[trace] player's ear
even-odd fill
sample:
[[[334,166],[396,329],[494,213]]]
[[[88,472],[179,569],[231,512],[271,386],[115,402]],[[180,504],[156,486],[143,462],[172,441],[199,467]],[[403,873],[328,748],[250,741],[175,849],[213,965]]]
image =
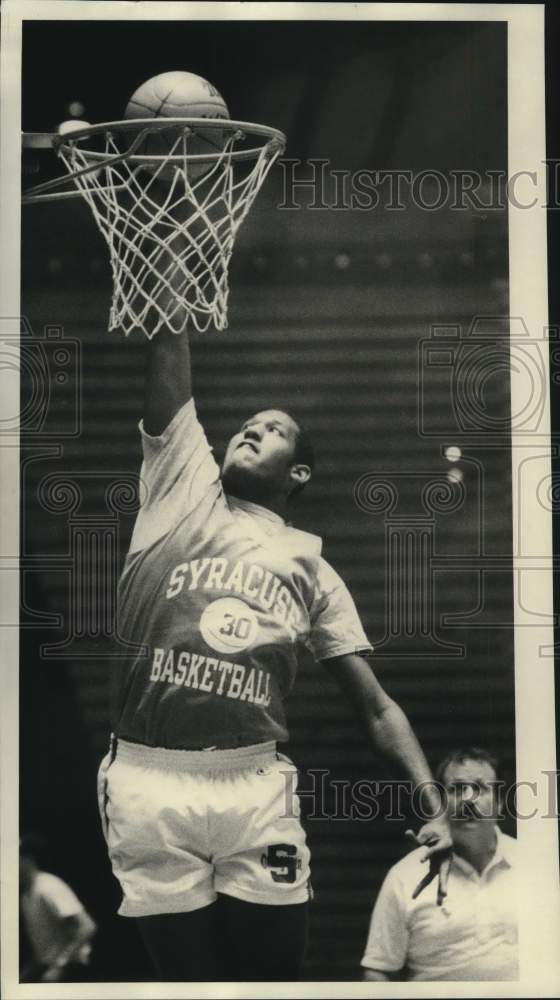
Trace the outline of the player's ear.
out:
[[[311,469],[307,464],[299,463],[292,466],[290,470],[290,478],[293,484],[302,487],[308,482],[311,477]]]

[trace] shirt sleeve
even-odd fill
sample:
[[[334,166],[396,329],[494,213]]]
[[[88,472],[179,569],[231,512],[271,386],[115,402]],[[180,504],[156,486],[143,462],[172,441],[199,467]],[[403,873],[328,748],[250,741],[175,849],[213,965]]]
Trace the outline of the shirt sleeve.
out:
[[[167,534],[178,520],[192,511],[212,486],[219,483],[219,470],[203,429],[197,418],[194,400],[190,399],[178,412],[160,436],[147,435],[141,420],[139,427],[143,451],[143,461],[140,476],[140,497],[141,505],[136,521],[129,552],[140,551]]]
[[[364,967],[385,972],[397,972],[404,968],[407,962],[409,938],[406,909],[404,904],[403,889],[397,873],[393,867],[389,872],[382,886],[374,907],[371,919],[366,947],[361,963]]]
[[[341,578],[324,559],[320,559],[315,592],[310,612],[311,629],[306,644],[317,661],[349,653],[369,653],[373,651],[364,631],[354,602],[347,588]]]

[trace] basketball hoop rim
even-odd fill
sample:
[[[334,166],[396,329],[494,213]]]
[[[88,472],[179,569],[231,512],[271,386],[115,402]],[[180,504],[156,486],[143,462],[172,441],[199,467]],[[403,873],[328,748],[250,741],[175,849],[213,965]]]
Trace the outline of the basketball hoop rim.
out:
[[[196,129],[213,129],[230,132],[238,139],[255,136],[264,140],[261,144],[248,149],[231,151],[228,155],[229,160],[238,162],[257,158],[269,143],[278,155],[285,150],[286,136],[279,130],[272,127],[249,122],[218,118],[171,117],[165,118],[127,119],[95,124],[61,134],[57,133],[22,133],[22,148],[62,150],[69,154],[75,141],[112,132],[139,132],[129,149],[122,155],[133,164],[159,164],[165,159],[169,164],[183,162],[184,156],[180,154],[169,156],[135,153],[134,149],[141,144],[149,133],[176,129],[178,136],[183,129],[190,129],[196,134]],[[80,144],[80,151],[94,163],[102,163],[113,159],[115,154],[87,149]],[[189,162],[196,163],[217,161],[223,156],[223,150],[214,153],[198,154],[189,154]]]
[[[286,141],[284,134],[272,127],[222,118],[185,117],[133,119],[90,125],[82,122],[70,132],[23,134],[23,144],[28,148],[52,149],[67,175],[40,183],[22,196],[24,205],[79,196],[87,202],[99,231],[108,246],[113,280],[113,293],[108,329],[121,328],[126,335],[139,328],[150,340],[163,327],[174,333],[182,332],[189,321],[201,333],[213,322],[217,330],[227,327],[228,268],[236,235]],[[154,133],[162,138],[154,143],[159,155],[150,154],[146,138]],[[232,159],[255,159],[246,169],[234,170]],[[211,164],[210,168],[189,172],[192,162]],[[235,151],[238,140],[257,148]],[[159,177],[171,162],[174,170]],[[60,188],[70,183],[74,189],[61,192]]]

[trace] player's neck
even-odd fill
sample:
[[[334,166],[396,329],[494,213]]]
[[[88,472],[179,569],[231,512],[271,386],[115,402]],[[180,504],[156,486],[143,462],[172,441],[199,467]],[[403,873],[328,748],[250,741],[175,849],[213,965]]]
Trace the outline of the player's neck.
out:
[[[243,503],[255,505],[280,517],[282,520],[286,520],[286,505],[284,499],[267,496],[257,496],[251,493],[241,495],[237,492],[230,495]]]
[[[284,497],[272,499],[261,505],[284,520],[286,516],[286,506]]]
[[[266,484],[253,481],[248,482],[240,477],[223,476],[223,485],[226,493],[242,501],[257,505],[270,511],[284,519],[286,514],[286,498],[283,494],[268,488]]]

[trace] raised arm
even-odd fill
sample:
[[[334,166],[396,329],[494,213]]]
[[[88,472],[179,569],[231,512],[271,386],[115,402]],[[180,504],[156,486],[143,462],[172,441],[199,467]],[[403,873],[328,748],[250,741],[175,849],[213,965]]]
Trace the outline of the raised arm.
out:
[[[144,426],[147,433],[153,436],[158,436],[163,432],[178,411],[192,397],[190,347],[187,333],[174,334],[167,330],[160,330],[149,343],[147,354],[147,367],[145,383],[144,416]]]
[[[159,265],[161,273],[161,283],[157,293],[157,299],[160,307],[171,304],[175,329],[182,327],[182,333],[174,333],[168,328],[162,328],[153,337],[148,345],[143,418],[145,430],[152,436],[158,436],[163,432],[178,411],[192,396],[190,345],[187,330],[187,315],[184,307],[180,307],[174,294],[174,289],[180,287],[185,280],[184,267],[180,262],[181,255],[187,246],[185,237],[179,227],[173,238],[169,254],[162,255]],[[152,194],[154,201],[166,198],[167,190],[154,184]],[[178,207],[178,224],[189,210],[187,205]]]

